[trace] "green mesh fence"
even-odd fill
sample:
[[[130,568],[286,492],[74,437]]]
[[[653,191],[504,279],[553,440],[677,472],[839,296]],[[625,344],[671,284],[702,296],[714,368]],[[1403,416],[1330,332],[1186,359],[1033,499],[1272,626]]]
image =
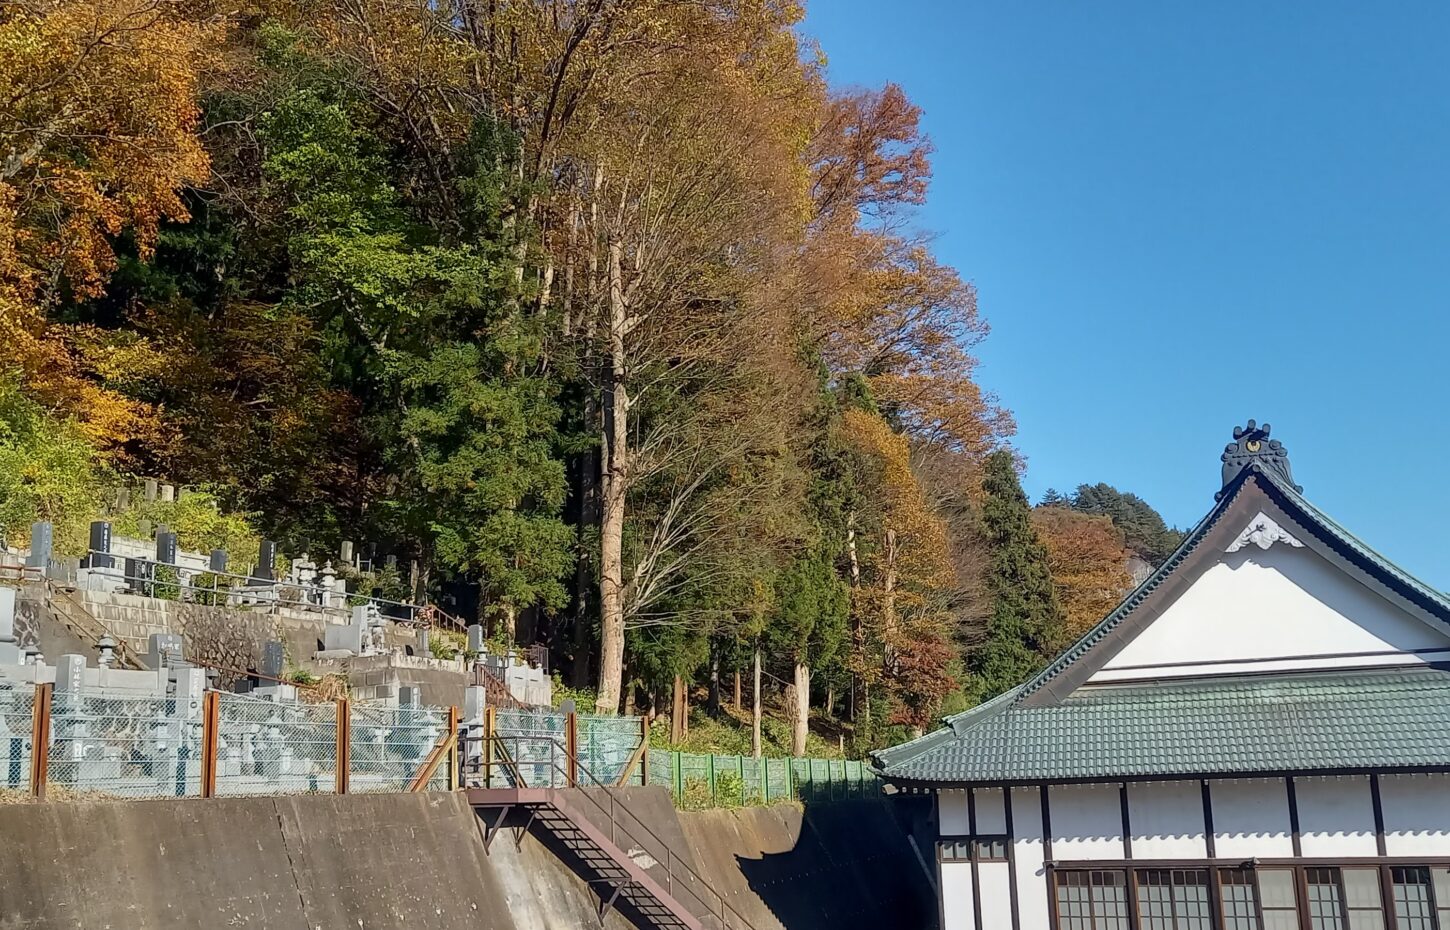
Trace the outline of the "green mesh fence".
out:
[[[792,758],[755,758],[736,755],[702,754],[651,750],[649,762],[650,784],[668,786],[680,806],[687,808],[765,804],[790,799],[813,803],[877,796],[881,791],[880,781],[863,763],[858,761]]]

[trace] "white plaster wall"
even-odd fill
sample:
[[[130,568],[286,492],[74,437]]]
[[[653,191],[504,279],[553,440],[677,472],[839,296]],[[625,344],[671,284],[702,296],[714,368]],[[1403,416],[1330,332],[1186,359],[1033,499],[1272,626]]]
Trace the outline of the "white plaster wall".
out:
[[[941,790],[937,796],[939,819],[939,833],[943,836],[965,836],[971,833],[968,814],[969,812],[967,794],[965,790]]]
[[[1119,788],[1115,785],[1055,785],[1049,787],[1050,818],[1053,834],[1052,842],[1054,860],[1124,859]]]
[[[942,886],[942,901],[945,930],[974,930],[975,924],[973,892],[970,863],[964,862],[940,863],[940,874]]]
[[[986,930],[998,928],[1008,930],[1012,927],[1010,889],[1011,875],[1008,862],[983,862],[978,864],[981,897],[982,927]]]
[[[1271,779],[1212,780],[1209,784],[1215,833],[1215,853],[1222,858],[1287,858],[1293,855],[1292,829],[1285,781],[1281,778]]]
[[[1017,886],[1019,909],[1019,930],[1051,930],[1044,864],[1044,852],[1040,790],[1035,788],[1018,788],[1011,791],[1010,800],[1013,817],[1014,853],[1014,878]]]
[[[1278,543],[1266,551],[1253,546],[1233,554],[1223,554],[1153,622],[1089,681],[1097,682],[1144,677],[1177,677],[1197,673],[1227,674],[1236,671],[1328,667],[1377,663],[1423,664],[1426,658],[1409,654],[1405,650],[1450,649],[1450,638],[1394,606],[1310,550]],[[1264,660],[1313,654],[1340,658],[1272,662],[1258,661],[1242,666],[1191,666],[1150,670],[1123,667],[1229,660]],[[1389,659],[1366,658],[1361,654],[1388,651],[1402,654]]]
[[[979,788],[974,790],[975,798],[976,835],[1006,834],[1006,827],[1003,790],[994,788]]]
[[[1143,859],[1179,859],[1202,858],[1207,856],[1201,787],[1197,781],[1130,783],[1128,793],[1133,857]]]
[[[1295,779],[1296,800],[1299,817],[1302,854],[1306,857],[1377,856],[1372,796],[1368,776],[1343,776],[1339,777],[1301,777]]]
[[[1382,776],[1379,781],[1387,856],[1450,857],[1450,777],[1437,774],[1424,775]]]

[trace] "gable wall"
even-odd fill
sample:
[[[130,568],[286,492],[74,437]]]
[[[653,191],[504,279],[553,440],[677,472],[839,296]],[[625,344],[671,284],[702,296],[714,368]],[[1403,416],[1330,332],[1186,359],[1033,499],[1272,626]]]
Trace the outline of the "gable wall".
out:
[[[1280,541],[1266,551],[1252,545],[1235,553],[1223,553],[1159,616],[1088,681],[1094,683],[1151,678],[1361,666],[1418,664],[1450,658],[1450,637],[1398,608],[1306,547],[1298,549]]]

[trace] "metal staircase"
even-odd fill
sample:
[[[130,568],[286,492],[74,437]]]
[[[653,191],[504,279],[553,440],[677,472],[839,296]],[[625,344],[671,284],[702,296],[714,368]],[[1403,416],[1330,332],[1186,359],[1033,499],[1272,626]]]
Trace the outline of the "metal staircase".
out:
[[[484,824],[486,852],[502,830],[516,830],[515,844],[520,843],[524,832],[532,831],[565,858],[598,893],[600,924],[611,910],[620,909],[639,926],[662,930],[756,930],[752,925],[684,861],[619,798],[615,787],[596,780],[553,736],[494,736],[460,740],[465,745],[472,741],[483,752],[463,753],[476,761],[465,765],[464,780],[468,798]],[[528,761],[517,761],[521,745],[537,750]]]

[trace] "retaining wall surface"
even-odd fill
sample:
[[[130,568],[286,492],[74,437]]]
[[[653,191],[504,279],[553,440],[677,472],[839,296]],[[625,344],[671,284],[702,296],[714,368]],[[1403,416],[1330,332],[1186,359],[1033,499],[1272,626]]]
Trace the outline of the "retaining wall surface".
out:
[[[578,930],[599,927],[596,893],[548,848],[528,834],[497,833],[486,855],[479,823],[462,794],[408,794],[121,802],[54,801],[0,806],[0,930],[162,930],[222,927],[267,930]],[[885,802],[852,800],[801,812],[789,807],[675,814],[662,788],[629,791],[629,803],[676,855],[684,856],[758,930],[921,930],[933,923],[931,899],[921,895],[920,870]],[[617,912],[609,914],[604,930],[634,930]]]
[[[765,808],[684,812],[679,815],[695,861],[704,878],[757,930],[925,930],[936,925],[935,897],[888,799],[863,799],[808,806],[777,805]]]

